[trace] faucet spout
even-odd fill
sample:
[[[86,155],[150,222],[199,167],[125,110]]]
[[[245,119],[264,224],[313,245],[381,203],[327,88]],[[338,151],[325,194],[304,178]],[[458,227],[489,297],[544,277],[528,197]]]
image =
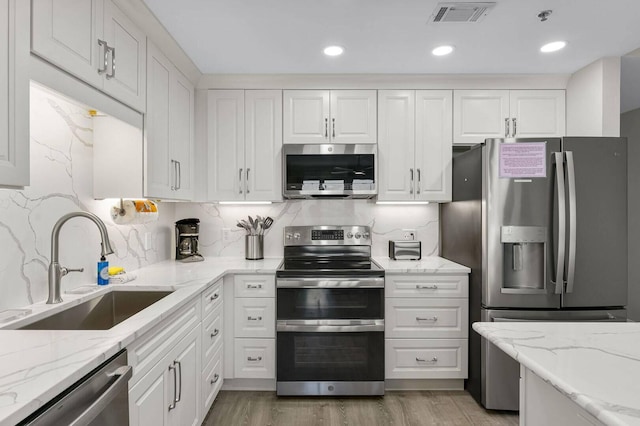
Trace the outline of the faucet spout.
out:
[[[62,302],[61,293],[61,278],[72,270],[59,266],[59,234],[62,227],[69,219],[76,217],[84,217],[95,223],[99,230],[101,238],[101,255],[104,256],[115,253],[109,241],[107,228],[102,220],[94,214],[82,211],[68,213],[60,218],[53,227],[51,239],[51,262],[49,266],[48,279],[49,295],[46,304],[53,304]]]

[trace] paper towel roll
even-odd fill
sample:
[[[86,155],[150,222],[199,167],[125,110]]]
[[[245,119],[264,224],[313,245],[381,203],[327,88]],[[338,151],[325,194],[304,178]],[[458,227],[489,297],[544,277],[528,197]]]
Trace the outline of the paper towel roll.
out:
[[[154,202],[147,200],[121,200],[120,204],[116,205],[111,208],[111,216],[114,223],[122,225],[129,224],[143,224],[158,220],[158,213],[156,204]]]

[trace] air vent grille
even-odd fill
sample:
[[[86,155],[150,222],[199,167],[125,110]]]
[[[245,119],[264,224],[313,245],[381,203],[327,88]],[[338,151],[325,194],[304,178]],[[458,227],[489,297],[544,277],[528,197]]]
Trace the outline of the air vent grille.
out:
[[[438,3],[431,17],[430,22],[439,23],[447,22],[448,23],[476,23],[481,21],[490,11],[495,6],[495,2],[461,2],[457,3]]]

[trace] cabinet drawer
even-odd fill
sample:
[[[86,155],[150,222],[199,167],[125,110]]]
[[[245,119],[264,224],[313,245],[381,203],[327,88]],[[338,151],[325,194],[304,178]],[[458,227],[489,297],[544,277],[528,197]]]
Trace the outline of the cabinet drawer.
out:
[[[200,319],[200,299],[195,300],[146,333],[127,347],[129,364],[133,367],[133,376],[130,382],[130,387],[159,362],[166,354],[169,349],[175,345],[194,328],[199,327]]]
[[[270,379],[275,378],[275,339],[240,339],[236,338],[234,342],[235,368],[234,367],[235,378]]]
[[[223,383],[222,360],[222,355],[223,351],[220,347],[215,353],[207,365],[203,370],[201,387],[202,391],[202,405],[203,409],[201,419],[205,418]]]
[[[385,281],[385,297],[392,297],[432,298],[443,297],[468,297],[468,275],[449,275],[439,274],[435,275],[407,274],[397,275],[387,274]]]
[[[236,298],[234,301],[234,336],[248,338],[254,337],[259,338],[275,338],[275,299],[269,298]]]
[[[385,379],[452,379],[467,378],[467,369],[468,347],[467,339],[385,339]]]
[[[385,300],[385,337],[392,338],[468,338],[468,299],[425,299],[391,298]]]
[[[219,303],[211,313],[203,322],[202,348],[203,364],[210,360],[213,355],[222,344],[223,328],[223,318],[222,314],[223,308],[223,303]]]
[[[217,305],[217,304],[222,302],[223,290],[223,285],[222,287],[223,280],[221,279],[216,281],[212,286],[202,293],[202,310],[203,308],[202,317],[205,318]]]
[[[234,275],[235,293],[235,297],[275,297],[275,276],[271,275]]]

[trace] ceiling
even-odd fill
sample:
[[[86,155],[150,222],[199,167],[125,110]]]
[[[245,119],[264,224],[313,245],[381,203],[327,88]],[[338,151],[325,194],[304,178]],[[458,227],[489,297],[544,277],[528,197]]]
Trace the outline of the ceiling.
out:
[[[479,23],[427,23],[438,2],[432,0],[143,0],[203,73],[499,73],[531,73],[560,74],[571,73],[603,56],[620,56],[640,47],[640,32],[638,24],[640,0],[497,0],[494,9]],[[549,54],[540,53],[539,47],[553,40],[565,40],[569,43],[564,50]],[[429,52],[440,44],[452,44],[457,49],[447,57],[435,57]],[[327,57],[321,52],[326,45],[342,45],[346,52],[340,57]],[[552,9],[553,13],[546,22],[540,22],[536,14],[545,9]]]

